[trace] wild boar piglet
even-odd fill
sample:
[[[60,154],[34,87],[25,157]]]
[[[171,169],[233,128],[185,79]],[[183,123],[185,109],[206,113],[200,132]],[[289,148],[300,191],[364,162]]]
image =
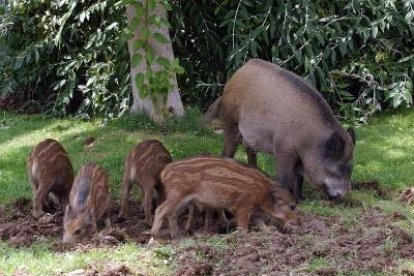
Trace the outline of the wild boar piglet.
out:
[[[73,181],[73,167],[66,151],[62,145],[57,141],[53,139],[46,139],[35,146],[33,150],[27,159],[27,173],[32,187],[33,199],[33,211],[35,218],[40,216],[47,210],[49,196],[60,204],[67,205],[69,194]]]
[[[157,192],[158,204],[164,200],[164,195],[163,186],[160,180],[160,174],[165,165],[172,161],[170,154],[160,141],[153,139],[144,141],[138,144],[133,148],[125,159],[124,166],[124,170],[122,186],[121,204],[120,217],[124,217],[128,212],[128,202],[133,183],[135,183],[141,187],[144,197],[142,207],[145,213],[146,224],[151,225],[152,217],[151,211],[154,188]]]
[[[64,219],[64,232],[63,243],[74,243],[91,237],[97,230],[97,222],[102,219],[104,219],[107,228],[111,228],[108,210],[110,202],[109,180],[107,175],[101,167],[91,162],[89,162],[79,170],[70,193],[69,204],[66,209]]]
[[[181,207],[192,201],[199,202],[213,209],[230,211],[235,217],[237,226],[244,232],[248,232],[249,219],[254,210],[258,208],[268,215],[278,219],[283,225],[295,218],[295,202],[290,193],[279,185],[274,185],[272,179],[257,169],[245,166],[231,159],[208,157],[196,157],[171,163],[167,165],[160,175],[166,192],[166,200],[156,209],[154,221],[151,231],[151,235],[157,235],[162,225],[164,218],[168,217],[171,235],[174,237],[178,235],[177,212]]]

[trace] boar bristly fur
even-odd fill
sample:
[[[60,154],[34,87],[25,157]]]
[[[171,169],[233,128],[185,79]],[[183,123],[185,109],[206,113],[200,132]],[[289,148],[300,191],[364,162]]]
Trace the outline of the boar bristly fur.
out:
[[[57,141],[53,139],[47,139],[37,144],[27,159],[27,173],[32,187],[33,197],[33,212],[35,217],[41,216],[45,211],[48,205],[48,198],[50,192],[58,199],[60,204],[67,205],[69,194],[73,181],[73,168],[67,153],[61,144]]]
[[[277,160],[278,168],[278,179],[281,184],[290,189],[298,200],[303,198],[302,191],[303,177],[307,176],[314,185],[325,190],[330,199],[342,199],[350,189],[351,185],[350,179],[352,166],[354,139],[353,132],[348,133],[337,120],[328,104],[321,94],[309,85],[297,75],[269,62],[256,59],[252,59],[236,71],[226,84],[221,98],[219,98],[206,117],[220,116],[224,124],[224,144],[223,157],[233,157],[241,137],[243,143],[247,149],[249,163],[256,165],[256,152],[260,151],[274,154]]]
[[[190,202],[198,202],[217,210],[229,210],[235,217],[237,225],[242,231],[247,231],[250,217],[254,209],[258,208],[268,215],[281,220],[283,224],[293,218],[295,202],[289,192],[279,194],[284,201],[275,198],[272,190],[274,186],[271,178],[262,173],[257,169],[244,166],[230,159],[209,157],[195,157],[171,163],[167,165],[160,175],[166,192],[166,199],[161,205],[157,207],[151,233],[157,235],[164,219],[167,215],[170,226],[171,236],[176,236],[178,232],[178,227],[176,218],[178,210]]]
[[[108,208],[110,205],[110,199],[109,182],[108,177],[104,170],[99,166],[91,162],[89,162],[79,170],[70,193],[69,204],[66,209],[64,219],[64,235],[63,239],[64,243],[71,243],[79,241],[83,239],[90,238],[97,230],[97,221],[104,219],[106,227],[111,228],[108,213]]]
[[[156,139],[144,141],[136,145],[125,159],[124,166],[124,170],[122,188],[121,203],[120,218],[126,215],[128,211],[128,202],[133,183],[135,183],[141,187],[144,195],[142,206],[145,212],[145,219],[147,224],[151,226],[152,218],[151,210],[153,197],[153,190],[155,189],[157,193],[158,204],[164,200],[164,195],[163,186],[160,180],[160,174],[166,165],[172,161],[170,154],[163,144]]]

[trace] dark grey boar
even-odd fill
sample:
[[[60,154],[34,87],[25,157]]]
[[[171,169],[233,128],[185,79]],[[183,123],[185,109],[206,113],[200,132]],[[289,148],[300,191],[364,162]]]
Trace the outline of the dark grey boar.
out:
[[[35,146],[35,147],[27,159],[27,171],[29,179],[31,183],[33,195],[33,206],[34,216],[37,217],[41,216],[45,211],[48,205],[49,192],[59,199],[59,203],[66,205],[68,202],[69,194],[73,181],[73,167],[67,153],[61,144],[57,141],[53,139],[46,139]]]
[[[64,219],[64,232],[63,243],[71,243],[90,238],[97,230],[97,221],[105,218],[105,224],[107,228],[111,228],[110,220],[108,215],[108,209],[110,202],[109,180],[104,170],[99,166],[91,162],[89,162],[79,170],[70,193],[69,204],[66,209]]]
[[[154,139],[141,142],[134,147],[125,159],[124,166],[124,170],[122,188],[120,218],[126,215],[128,211],[128,201],[133,183],[135,183],[141,187],[144,195],[143,203],[142,205],[145,212],[145,219],[147,224],[151,226],[152,220],[151,208],[152,206],[153,194],[154,188],[157,192],[158,202],[159,204],[164,198],[163,186],[160,181],[160,174],[165,165],[173,161],[170,154],[160,141]]]
[[[274,154],[278,164],[278,181],[290,189],[298,201],[303,198],[302,192],[303,176],[306,175],[313,184],[323,189],[331,200],[335,200],[343,198],[351,188],[350,178],[352,169],[353,149],[355,141],[353,131],[347,132],[338,121],[327,103],[320,93],[310,86],[298,76],[272,63],[256,59],[252,59],[235,72],[233,76],[226,83],[222,97],[217,100],[206,115],[204,119],[211,119],[214,113],[219,116],[224,123],[224,145],[223,156],[228,157],[234,156],[241,134],[242,142],[246,147],[249,163],[256,166],[256,152],[261,151]]]

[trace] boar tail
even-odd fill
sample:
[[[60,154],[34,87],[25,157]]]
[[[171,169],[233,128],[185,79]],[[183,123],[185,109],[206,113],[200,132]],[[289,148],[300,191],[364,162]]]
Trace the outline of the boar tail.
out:
[[[208,123],[215,119],[218,119],[222,101],[222,96],[220,96],[210,105],[206,113],[203,115],[202,120],[204,123]]]

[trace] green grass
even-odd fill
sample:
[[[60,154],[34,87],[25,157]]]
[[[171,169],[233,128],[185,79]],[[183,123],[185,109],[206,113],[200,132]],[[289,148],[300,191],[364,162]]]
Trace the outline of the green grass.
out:
[[[0,205],[7,206],[19,197],[31,198],[31,189],[26,174],[26,159],[32,148],[45,138],[54,138],[60,141],[67,150],[76,171],[88,160],[92,160],[103,166],[110,176],[112,185],[112,194],[115,200],[119,200],[124,158],[135,143],[150,138],[156,138],[162,141],[169,150],[175,160],[208,151],[214,154],[220,154],[223,144],[221,136],[198,124],[199,112],[190,109],[185,118],[170,120],[166,126],[157,126],[144,117],[126,117],[106,123],[99,120],[88,122],[76,119],[53,119],[37,115],[19,115],[11,113],[0,114]],[[396,223],[414,234],[413,230],[414,214],[412,209],[404,207],[395,200],[399,192],[405,187],[414,186],[413,172],[414,164],[414,110],[403,110],[397,113],[383,114],[374,118],[370,124],[357,129],[357,144],[354,155],[353,181],[365,181],[374,179],[390,192],[390,199],[382,199],[368,191],[352,191],[348,198],[362,203],[358,207],[350,208],[344,205],[332,206],[321,204],[321,197],[308,183],[305,191],[306,201],[299,206],[299,210],[329,217],[338,217],[352,228],[360,211],[365,208],[377,207],[387,213],[401,212],[408,220]],[[53,253],[48,244],[36,244],[29,248],[16,249],[9,246],[4,242],[0,242],[0,273],[9,274],[22,271],[35,275],[52,275],[86,267],[94,263],[116,262],[130,265],[136,272],[151,275],[171,274],[175,268],[175,264],[165,260],[165,254],[175,254],[169,245],[148,248],[128,243],[114,249],[104,248],[80,252]],[[273,156],[259,154],[259,166],[272,175],[276,174]],[[224,243],[220,236],[213,235],[197,241],[225,250],[231,245]],[[326,264],[324,259],[315,259],[309,265],[309,269],[313,270]],[[196,242],[191,237],[182,240],[177,246],[184,249]],[[96,139],[94,146],[85,148],[82,141],[91,136]],[[240,148],[235,156],[241,160],[247,160],[244,153]],[[413,262],[404,261],[403,265],[413,267]],[[390,243],[386,245],[392,248],[394,244]]]
[[[156,254],[165,247],[156,247],[149,250],[145,247],[134,245],[129,243],[115,248],[93,248],[87,251],[75,251],[58,253],[52,252],[46,244],[36,244],[29,248],[25,249],[17,249],[10,247],[4,243],[0,243],[0,272],[7,274],[12,274],[17,272],[28,273],[32,275],[56,275],[63,272],[68,272],[80,269],[86,269],[90,266],[94,266],[98,269],[102,270],[112,264],[121,264],[125,265],[131,269],[133,273],[141,273],[145,275],[169,275],[171,270],[171,264],[165,256]],[[139,262],[140,266],[136,265]]]

